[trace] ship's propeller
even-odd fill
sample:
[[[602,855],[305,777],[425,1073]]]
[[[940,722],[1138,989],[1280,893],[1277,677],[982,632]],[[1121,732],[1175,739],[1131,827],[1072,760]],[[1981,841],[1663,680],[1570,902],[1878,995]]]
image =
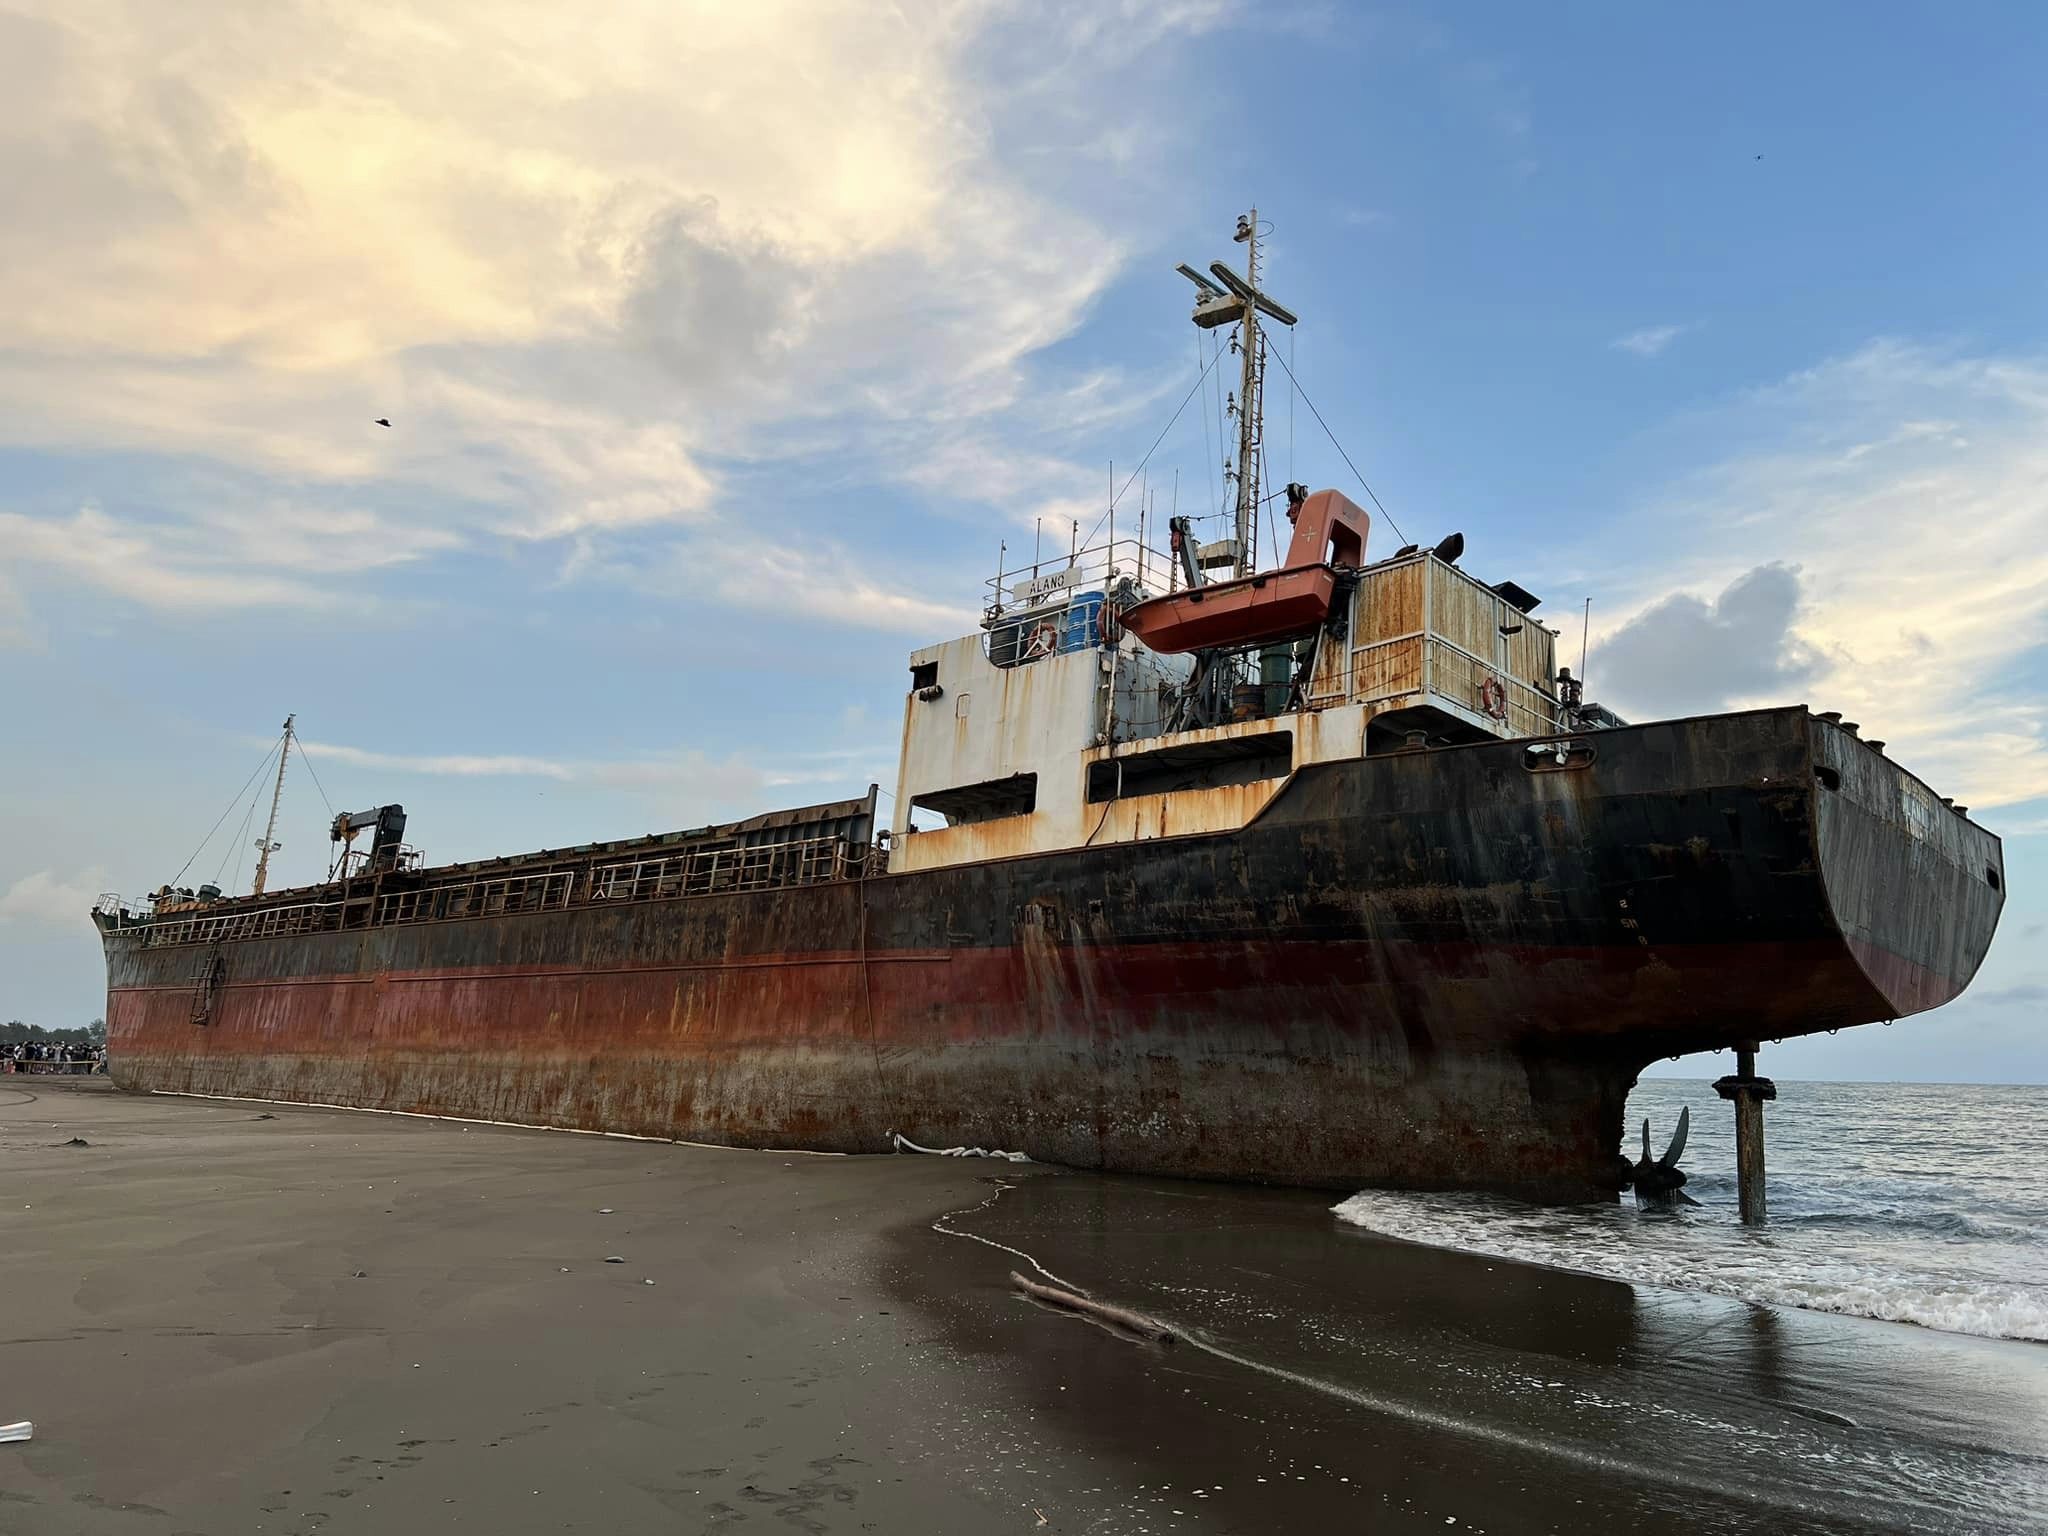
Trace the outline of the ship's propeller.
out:
[[[1680,1118],[1672,1139],[1662,1157],[1658,1160],[1659,1166],[1668,1169],[1675,1169],[1678,1160],[1687,1144],[1689,1133],[1689,1107],[1682,1106]],[[1649,1152],[1649,1123],[1646,1117],[1644,1128],[1644,1154],[1647,1159]]]
[[[1696,1201],[1682,1191],[1687,1175],[1677,1165],[1689,1137],[1689,1108],[1682,1108],[1677,1127],[1662,1157],[1652,1160],[1650,1122],[1645,1117],[1642,1130],[1642,1158],[1631,1168],[1630,1177],[1639,1204],[1669,1206],[1680,1204],[1698,1205]]]

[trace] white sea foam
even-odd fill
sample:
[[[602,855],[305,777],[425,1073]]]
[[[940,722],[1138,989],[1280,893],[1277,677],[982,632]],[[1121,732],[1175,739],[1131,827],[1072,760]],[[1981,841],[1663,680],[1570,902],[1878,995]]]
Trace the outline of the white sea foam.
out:
[[[1370,1195],[1339,1208],[1345,1219],[1391,1236],[1651,1285],[2009,1339],[2048,1339],[2048,1088],[2018,1086],[1783,1083],[1769,1114],[1770,1222],[1758,1232],[1737,1223],[1732,1117],[1704,1081],[1646,1080],[1631,1095],[1628,1124],[1632,1153],[1645,1117],[1660,1135],[1689,1107],[1693,1134],[1685,1160],[1700,1207],[1673,1213],[1641,1213],[1627,1200],[1616,1206],[1550,1212],[1503,1201]]]
[[[1718,1213],[1643,1214],[1627,1203],[1613,1207],[1558,1210],[1475,1196],[1364,1192],[1334,1207],[1337,1217],[1387,1237],[1647,1285],[1711,1293],[1743,1300],[1911,1323],[1952,1332],[2025,1340],[2048,1340],[2048,1285],[1963,1273],[1930,1272],[1883,1262],[1868,1242],[1851,1245],[1809,1223],[1780,1232],[1748,1233]]]

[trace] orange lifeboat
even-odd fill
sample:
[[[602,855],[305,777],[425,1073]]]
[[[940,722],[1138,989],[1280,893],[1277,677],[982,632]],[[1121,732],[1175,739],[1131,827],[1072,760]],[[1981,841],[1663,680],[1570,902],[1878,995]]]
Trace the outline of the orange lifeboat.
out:
[[[1289,515],[1294,527],[1285,565],[1276,571],[1254,573],[1149,599],[1118,614],[1118,622],[1152,650],[1168,654],[1260,644],[1294,638],[1313,632],[1327,620],[1336,589],[1336,568],[1362,566],[1369,521],[1367,514],[1337,491],[1324,490],[1290,506]]]

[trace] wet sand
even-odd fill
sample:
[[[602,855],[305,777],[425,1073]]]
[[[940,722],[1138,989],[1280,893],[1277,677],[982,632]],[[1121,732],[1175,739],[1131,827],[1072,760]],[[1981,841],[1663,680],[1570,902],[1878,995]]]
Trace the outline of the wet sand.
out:
[[[1331,1220],[1327,1198],[917,1157],[827,1158],[729,1151],[281,1106],[119,1096],[100,1085],[0,1079],[0,1421],[35,1419],[34,1441],[0,1447],[0,1532],[197,1532],[1127,1532],[2029,1529],[2048,1513],[2048,1351],[1645,1290],[1382,1241]],[[1167,1317],[1190,1336],[1172,1346],[1136,1344],[1016,1296],[1006,1276],[1034,1262],[1107,1300]]]
[[[948,1224],[1025,1251],[1060,1279],[1184,1330],[1178,1345],[1104,1347],[1105,1330],[1021,1303],[989,1284],[1008,1255],[959,1242],[936,1264],[924,1234],[900,1233],[898,1287],[950,1318],[946,1341],[999,1367],[1019,1401],[1044,1407],[1007,1454],[1059,1458],[1112,1501],[1095,1531],[1866,1532],[2040,1532],[2048,1529],[2048,1348],[1631,1285],[1383,1239],[1332,1219],[1325,1194],[1054,1173],[1015,1184],[990,1209]]]

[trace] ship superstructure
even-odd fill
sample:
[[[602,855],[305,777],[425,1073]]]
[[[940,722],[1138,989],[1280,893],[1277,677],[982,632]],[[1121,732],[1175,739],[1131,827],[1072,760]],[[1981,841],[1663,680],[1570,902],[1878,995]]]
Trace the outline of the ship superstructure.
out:
[[[1055,571],[1002,576],[981,632],[912,653],[891,866],[903,871],[1191,833],[1237,831],[1256,818],[1295,772],[1323,763],[1487,741],[1547,737],[1620,723],[1606,710],[1586,710],[1554,664],[1555,635],[1529,616],[1538,601],[1511,581],[1489,586],[1455,565],[1450,545],[1365,564],[1366,514],[1338,492],[1289,487],[1292,544],[1280,569],[1207,583],[1174,586],[1184,564],[1131,543],[1080,551]],[[1588,756],[1586,743],[1549,741],[1529,758],[1547,772]]]

